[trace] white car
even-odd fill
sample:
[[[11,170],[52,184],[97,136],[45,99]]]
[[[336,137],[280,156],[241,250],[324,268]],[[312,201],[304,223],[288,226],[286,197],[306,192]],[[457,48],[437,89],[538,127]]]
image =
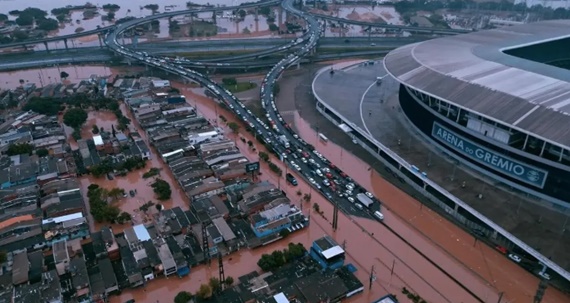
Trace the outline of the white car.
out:
[[[546,280],[550,280],[550,275],[548,273],[541,271],[540,273],[539,271],[539,276],[540,276]]]
[[[306,164],[308,162],[305,158],[301,158],[301,161]]]
[[[316,181],[312,178],[310,178],[308,179],[310,183],[315,184],[316,184]]]
[[[365,192],[365,194],[368,198],[372,199],[375,197],[369,192]]]
[[[519,263],[523,260],[517,255],[513,254],[509,254],[508,257],[508,258],[517,263]]]
[[[347,200],[352,203],[355,203],[355,199],[353,197],[347,196]]]
[[[352,191],[354,188],[355,187],[350,184],[347,184],[346,187],[347,190]]]

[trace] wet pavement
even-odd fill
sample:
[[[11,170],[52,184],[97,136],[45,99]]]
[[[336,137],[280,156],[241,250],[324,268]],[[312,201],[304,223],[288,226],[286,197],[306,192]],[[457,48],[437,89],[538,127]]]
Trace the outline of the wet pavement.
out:
[[[504,300],[515,302],[530,302],[538,284],[537,278],[486,245],[474,242],[474,238],[434,212],[424,207],[418,202],[382,177],[375,171],[368,172],[371,166],[356,158],[355,154],[366,159],[372,158],[366,151],[351,143],[349,138],[314,110],[315,103],[310,95],[310,79],[318,69],[314,68],[303,75],[294,73],[290,77],[284,76],[280,92],[291,91],[294,97],[281,95],[277,100],[296,100],[296,107],[300,109],[301,116],[297,113],[293,114],[295,126],[306,141],[313,143],[320,152],[347,172],[359,183],[370,190],[383,202],[387,213],[387,224],[399,234],[407,239],[427,255],[436,260],[441,265],[449,262],[449,271],[458,279],[463,279],[468,276],[483,280],[495,289],[495,293],[505,292]],[[316,127],[330,139],[339,142],[347,150],[343,151],[336,145],[330,141],[326,145],[319,143],[314,132],[305,120],[311,120],[312,127]],[[569,302],[569,298],[553,288],[548,288],[543,302]],[[285,101],[279,101],[280,106],[291,112],[291,102],[281,105]],[[466,275],[459,275],[454,271],[462,268],[470,272]],[[479,291],[479,296],[486,297],[487,293]],[[376,166],[375,160],[369,160],[372,166]],[[489,302],[496,302],[490,298]],[[438,257],[435,252],[439,250]]]

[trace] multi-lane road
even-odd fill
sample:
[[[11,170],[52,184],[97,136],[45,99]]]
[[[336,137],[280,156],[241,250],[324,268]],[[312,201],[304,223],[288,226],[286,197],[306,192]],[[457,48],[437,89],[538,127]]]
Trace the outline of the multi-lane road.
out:
[[[238,99],[227,90],[205,76],[184,66],[189,60],[171,59],[153,56],[145,52],[130,49],[117,43],[117,37],[120,33],[121,29],[109,33],[105,40],[107,45],[114,51],[133,60],[138,60],[146,64],[180,76],[199,83],[206,87],[218,100],[222,102],[240,118],[243,123],[254,132],[257,138],[268,145],[290,169],[295,170],[319,192],[342,211],[348,213],[354,213],[373,219],[375,211],[380,210],[380,202],[348,176],[338,169],[328,160],[304,141],[286,124],[276,108],[273,90],[276,82],[287,68],[295,65],[305,56],[312,53],[316,47],[322,33],[322,28],[317,19],[310,15],[296,9],[292,6],[293,0],[285,0],[282,4],[284,9],[304,19],[307,25],[307,32],[300,38],[293,41],[286,45],[288,54],[272,68],[266,76],[261,86],[261,102],[267,113],[265,119],[254,116]],[[461,290],[460,300],[466,302],[484,302],[483,296],[472,291],[470,287],[459,282],[451,275],[437,266],[435,262],[424,257],[424,261],[428,260],[446,283],[454,283],[453,287]],[[372,199],[372,205],[361,205],[356,198],[359,193],[368,196]],[[446,294],[439,294],[444,298],[448,298]],[[454,302],[454,299],[445,299],[449,302]]]
[[[260,61],[260,57],[277,54],[276,49],[286,46],[290,43],[292,39],[274,38],[260,38],[258,39],[212,40],[202,41],[171,41],[144,43],[137,45],[136,51],[148,53],[153,56],[166,56],[186,55],[190,53],[221,52],[249,52],[241,56],[231,55],[223,55],[219,57],[202,60],[189,60],[180,64],[186,64],[190,67],[209,66],[220,68],[226,68],[245,67],[252,68],[274,66],[278,61],[267,57]],[[0,56],[0,70],[13,70],[46,66],[69,64],[80,64],[110,61],[113,57],[113,51],[96,47],[78,49],[28,52]],[[425,40],[425,38],[382,38],[374,37],[370,39],[361,37],[357,38],[325,38],[318,42],[320,48],[332,50],[345,50],[342,54],[334,55],[315,56],[312,61],[317,61],[322,59],[341,58],[350,56],[350,54],[359,56],[368,55],[378,55],[395,48],[414,42]],[[231,63],[219,65],[219,63]]]

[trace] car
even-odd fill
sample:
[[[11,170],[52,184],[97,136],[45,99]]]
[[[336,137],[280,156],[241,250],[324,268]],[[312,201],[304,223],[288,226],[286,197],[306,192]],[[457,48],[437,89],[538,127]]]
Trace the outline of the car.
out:
[[[316,173],[319,177],[323,177],[323,176],[322,172],[318,169],[314,171],[316,172]]]
[[[330,169],[326,167],[325,167],[321,169],[323,170],[322,171],[326,173],[330,173]]]
[[[503,254],[507,254],[507,249],[505,247],[498,245],[495,248],[495,249]]]
[[[305,159],[307,158],[301,158],[301,162],[304,162],[302,163],[306,164],[309,162]]]
[[[508,255],[508,258],[517,263],[520,263],[522,261],[521,257],[520,257],[517,255],[511,253],[511,254]]]
[[[368,198],[372,199],[375,197],[369,192],[365,192],[365,194]]]
[[[353,185],[349,183],[350,184],[346,184],[346,186],[345,186],[347,190],[351,191],[355,188],[354,187]]]
[[[282,153],[282,157],[283,159],[287,159],[287,154],[286,153]]]
[[[315,184],[316,184],[316,181],[312,178],[310,178],[308,179],[310,183]]]
[[[347,200],[352,203],[355,203],[355,199],[353,197],[349,196],[347,196]]]
[[[546,280],[550,280],[551,278],[549,274],[543,271],[542,271],[537,274]]]
[[[330,186],[330,182],[326,179],[325,178],[322,182],[324,186]]]

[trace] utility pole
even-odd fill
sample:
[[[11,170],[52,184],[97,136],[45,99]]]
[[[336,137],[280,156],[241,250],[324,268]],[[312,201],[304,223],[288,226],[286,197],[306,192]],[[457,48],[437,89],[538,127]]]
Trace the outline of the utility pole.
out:
[[[333,231],[336,231],[338,227],[338,216],[339,210],[337,205],[335,204],[334,203],[333,214],[333,221],[332,223]]]
[[[547,288],[547,284],[545,280],[543,279],[541,279],[538,286],[537,290],[534,297],[533,303],[541,303],[546,289]]]
[[[211,260],[209,244],[207,232],[207,227],[209,224],[209,222],[202,222],[201,227],[202,225],[202,248],[204,257],[204,261],[209,265],[211,264]]]
[[[370,291],[372,287],[372,283],[376,280],[375,272],[375,269],[374,264],[371,269],[370,275],[369,278],[369,289]]]
[[[219,274],[219,278],[221,289],[222,290],[224,289],[225,281],[225,276],[223,264],[223,260],[221,252],[218,251],[218,256]]]
[[[504,292],[500,292],[499,295],[498,302],[496,303],[501,303],[502,298],[504,294]]]

